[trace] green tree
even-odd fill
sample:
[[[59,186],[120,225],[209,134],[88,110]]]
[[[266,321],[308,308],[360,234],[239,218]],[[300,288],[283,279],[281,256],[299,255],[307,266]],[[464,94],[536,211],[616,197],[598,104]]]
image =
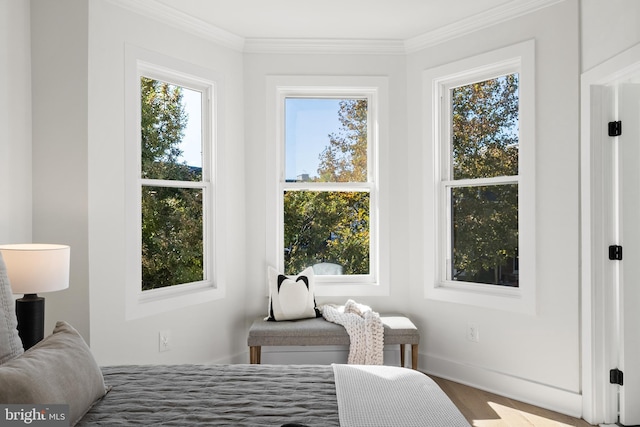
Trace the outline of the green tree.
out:
[[[146,290],[203,280],[202,220],[203,216],[202,193],[200,189],[170,187],[151,185],[142,185],[142,289]],[[141,166],[142,178],[160,180],[197,181],[201,180],[201,170],[189,167],[186,163],[180,161],[182,154],[180,146],[188,119],[182,98],[182,88],[162,81],[141,77]]]
[[[318,172],[320,182],[367,182],[367,113],[367,100],[344,100],[339,103],[340,108],[338,114],[341,125],[340,132],[329,134],[329,144],[321,154]]]
[[[452,162],[454,179],[469,179],[518,175],[518,125],[519,109],[518,74],[505,76],[456,88],[452,92]],[[453,235],[453,262],[454,276],[466,281],[485,283],[517,285],[517,278],[504,279],[498,272],[511,272],[513,260],[517,257],[518,239],[518,188],[516,184],[456,187],[452,189]]]
[[[322,262],[331,262],[343,266],[343,274],[368,274],[370,259],[369,255],[370,199],[368,192],[341,191],[287,191],[284,196],[284,218],[285,274],[295,274],[308,266]],[[367,182],[367,100],[345,99],[339,103],[338,117],[341,124],[339,132],[328,135],[328,145],[320,155],[317,182]]]
[[[285,258],[286,274],[295,274],[308,266],[322,262],[330,262],[342,265],[344,274],[365,274],[369,272],[369,194],[364,192],[300,191],[293,191],[285,193]]]

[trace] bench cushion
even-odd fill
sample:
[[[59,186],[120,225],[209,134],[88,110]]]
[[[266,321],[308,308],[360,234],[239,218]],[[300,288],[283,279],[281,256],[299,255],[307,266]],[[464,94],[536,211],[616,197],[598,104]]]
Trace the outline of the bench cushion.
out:
[[[306,346],[329,345],[350,345],[349,336],[343,326],[327,321],[323,318],[314,318],[291,321],[284,321],[274,322],[261,319],[254,321],[250,329],[248,339],[248,345],[252,347],[257,346]],[[411,320],[403,316],[387,315],[380,315],[384,328],[384,344],[419,344],[419,332]]]

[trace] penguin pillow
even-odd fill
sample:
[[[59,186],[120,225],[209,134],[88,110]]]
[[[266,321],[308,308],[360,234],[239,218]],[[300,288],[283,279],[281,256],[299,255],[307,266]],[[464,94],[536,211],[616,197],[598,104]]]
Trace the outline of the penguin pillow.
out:
[[[268,269],[269,295],[268,320],[280,321],[319,317],[319,312],[316,308],[314,290],[314,275],[313,270],[310,266],[296,276],[288,276],[281,274],[270,266]]]

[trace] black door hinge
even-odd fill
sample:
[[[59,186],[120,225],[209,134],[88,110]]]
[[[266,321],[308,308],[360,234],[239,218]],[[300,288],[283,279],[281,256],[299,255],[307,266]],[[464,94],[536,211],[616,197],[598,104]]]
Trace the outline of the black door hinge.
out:
[[[621,135],[621,121],[613,121],[608,123],[608,135],[612,137]]]
[[[622,386],[623,384],[623,372],[616,368],[611,370],[610,371],[610,383],[612,384],[616,384]]]
[[[611,245],[610,247],[609,245],[609,259],[612,260],[622,260],[622,246],[615,245]]]

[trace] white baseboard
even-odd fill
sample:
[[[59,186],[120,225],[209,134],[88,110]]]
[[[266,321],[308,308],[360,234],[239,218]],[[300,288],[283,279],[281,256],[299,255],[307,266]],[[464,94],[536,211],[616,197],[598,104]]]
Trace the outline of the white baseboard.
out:
[[[556,388],[551,386],[516,377],[503,373],[444,359],[433,355],[426,354],[419,354],[419,369],[425,373],[453,381],[493,393],[577,418],[582,416],[582,394]]]
[[[349,351],[347,346],[262,346],[261,361],[264,364],[316,364],[325,365],[333,363],[342,363],[346,365]],[[399,350],[397,345],[384,346],[384,365],[399,366],[400,361]],[[405,363],[410,366],[411,358],[410,348],[408,348],[406,354]]]
[[[205,363],[207,364],[245,364],[249,363],[249,355],[248,351],[243,351],[243,352],[228,356],[220,359],[211,360]]]

